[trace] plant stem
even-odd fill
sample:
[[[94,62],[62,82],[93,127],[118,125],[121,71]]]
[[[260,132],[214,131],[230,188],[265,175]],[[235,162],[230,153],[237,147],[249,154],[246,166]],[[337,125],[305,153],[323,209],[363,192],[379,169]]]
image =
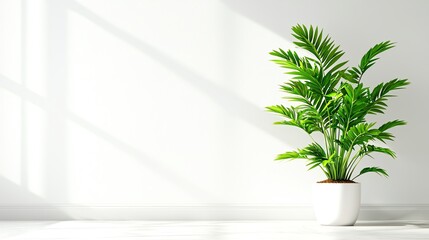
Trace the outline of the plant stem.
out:
[[[359,157],[359,156],[359,152],[357,152],[350,164],[348,166],[349,171],[348,176],[350,179],[355,169],[363,158],[364,156],[365,155],[360,156],[360,158]],[[357,161],[358,157],[359,158],[359,161],[358,159]],[[357,176],[354,178],[355,179]]]

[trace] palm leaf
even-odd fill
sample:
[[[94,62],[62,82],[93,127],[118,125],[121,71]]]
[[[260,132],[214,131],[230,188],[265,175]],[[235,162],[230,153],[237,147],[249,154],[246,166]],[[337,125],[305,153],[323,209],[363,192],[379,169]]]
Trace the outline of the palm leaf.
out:
[[[338,111],[336,116],[341,126],[343,132],[345,133],[352,127],[360,123],[364,122],[366,113],[367,115],[368,97],[367,99],[368,92],[367,88],[364,88],[362,84],[359,84],[355,87],[348,83],[343,83],[341,88],[342,98],[342,103]]]
[[[359,123],[348,130],[346,134],[343,135],[340,141],[340,144],[346,149],[353,149],[355,145],[363,145],[367,143],[372,140],[377,139],[379,134],[380,134],[380,130],[371,128],[376,124],[374,123]]]
[[[368,50],[362,58],[358,67],[358,68],[354,67],[349,70],[347,75],[345,75],[346,79],[350,81],[355,83],[359,83],[364,73],[371,67],[375,64],[376,60],[378,60],[377,56],[381,53],[390,49],[394,47],[394,43],[390,41],[386,41],[377,44],[373,47]]]
[[[328,36],[330,35],[323,36],[323,30],[319,30],[319,28],[311,26],[308,29],[306,26],[297,24],[299,25],[292,27],[293,35],[296,39],[293,43],[299,47],[304,49],[308,51],[314,55],[318,59],[320,67],[322,67],[327,71],[331,66],[333,70],[334,69],[338,69],[346,64],[346,62],[342,62],[336,65],[335,64],[344,54],[343,50],[339,50],[339,46],[335,45],[333,40]]]
[[[391,91],[398,90],[405,88],[405,86],[409,85],[409,83],[407,79],[393,79],[393,80],[383,83],[378,84],[372,91],[370,95],[370,103],[367,110],[369,114],[384,113],[385,109],[386,109],[387,105],[386,103],[389,97],[393,97],[394,95],[389,94]]]
[[[315,143],[311,143],[306,147],[302,149],[299,149],[295,151],[289,151],[278,155],[275,160],[286,160],[305,159],[309,161],[310,162],[306,165],[309,167],[309,170],[319,166],[323,166],[323,163],[328,159],[324,150],[319,144]]]
[[[397,120],[390,121],[383,124],[378,128],[381,132],[383,132],[387,130],[395,127],[400,126],[406,125],[406,122],[405,121],[396,119]]]
[[[367,168],[363,168],[358,175],[353,178],[353,180],[358,177],[366,173],[373,172],[378,174],[382,176],[388,177],[388,175],[386,171],[385,170],[378,167],[365,167]]]
[[[394,121],[390,121],[380,126],[378,129],[380,132],[377,137],[377,139],[383,142],[384,142],[387,140],[391,141],[394,139],[394,135],[386,130],[399,126],[406,125],[406,122],[402,120],[392,120]]]
[[[361,156],[365,156],[365,155],[369,156],[370,154],[371,153],[376,152],[386,154],[392,157],[392,158],[396,158],[396,153],[390,149],[388,148],[381,147],[372,145],[364,145],[360,151],[359,155]]]
[[[277,105],[273,106],[266,107],[267,111],[273,112],[279,114],[287,119],[287,120],[280,121],[273,123],[276,124],[295,126],[304,130],[309,134],[313,133],[315,131],[320,131],[320,119],[316,111],[310,107],[301,106],[298,109],[294,107],[285,107],[282,105]]]

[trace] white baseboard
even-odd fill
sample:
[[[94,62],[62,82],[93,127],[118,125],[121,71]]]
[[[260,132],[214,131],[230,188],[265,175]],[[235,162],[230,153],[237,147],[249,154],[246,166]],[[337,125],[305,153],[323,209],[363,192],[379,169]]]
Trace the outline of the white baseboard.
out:
[[[314,216],[311,206],[0,206],[0,220],[313,220]],[[407,205],[385,206],[365,205],[361,207],[359,220],[429,220],[429,205]]]

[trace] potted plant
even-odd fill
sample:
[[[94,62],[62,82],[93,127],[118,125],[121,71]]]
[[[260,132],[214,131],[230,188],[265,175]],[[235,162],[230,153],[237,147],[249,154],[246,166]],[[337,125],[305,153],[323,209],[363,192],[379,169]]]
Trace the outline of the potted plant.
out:
[[[359,163],[366,157],[373,153],[383,153],[395,158],[395,152],[385,146],[376,145],[381,142],[392,141],[394,137],[390,130],[395,127],[407,124],[402,120],[395,120],[380,124],[366,121],[369,114],[383,114],[387,107],[387,100],[393,96],[392,92],[403,88],[410,83],[407,79],[395,79],[381,83],[372,88],[365,86],[363,79],[364,73],[375,64],[379,54],[393,47],[394,43],[387,41],[376,44],[365,53],[357,67],[346,67],[347,61],[340,60],[344,53],[328,35],[324,36],[323,30],[312,26],[308,27],[298,24],[292,28],[296,46],[307,51],[309,56],[300,56],[293,50],[275,50],[269,53],[278,58],[272,61],[289,71],[285,73],[290,75],[291,79],[280,86],[282,91],[287,93],[286,99],[293,103],[291,106],[278,105],[266,107],[268,111],[281,115],[283,119],[274,124],[294,126],[303,130],[310,136],[311,142],[308,146],[292,151],[288,151],[277,156],[276,160],[306,159],[309,170],[316,168],[322,170],[327,179],[316,183],[314,187],[314,207],[316,218],[321,225],[354,225],[358,216],[360,204],[360,183],[353,181],[358,177],[366,173],[376,173],[383,176],[389,176],[384,169],[374,166],[361,168],[357,173]],[[316,142],[317,136],[321,139]]]

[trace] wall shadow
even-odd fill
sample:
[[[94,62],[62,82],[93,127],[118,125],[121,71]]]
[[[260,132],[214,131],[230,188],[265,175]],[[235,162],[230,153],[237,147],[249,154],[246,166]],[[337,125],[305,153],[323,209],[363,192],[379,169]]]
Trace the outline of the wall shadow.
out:
[[[148,167],[152,170],[194,197],[205,202],[211,202],[216,201],[216,198],[203,189],[197,186],[161,164],[157,161],[133,146],[128,144],[103,130],[66,109],[60,108],[47,99],[8,79],[4,76],[0,74],[0,87],[9,91],[19,96],[24,100],[38,106],[47,111],[53,111],[65,120],[70,120],[108,143],[131,156],[145,166]],[[54,181],[58,187],[62,185]]]
[[[75,1],[70,1],[69,9],[89,20],[107,32],[127,43],[167,68],[179,76],[185,81],[208,96],[224,110],[233,116],[250,124],[254,127],[287,144],[289,143],[290,139],[284,131],[280,131],[275,126],[271,126],[271,123],[279,119],[265,112],[265,109],[256,106],[230,91],[217,85],[205,77],[193,71],[179,61],[174,59],[155,47],[141,40],[104,19]]]
[[[0,216],[0,220],[71,220],[72,218],[67,214],[60,209],[49,202],[45,199],[38,196],[34,194],[20,186],[0,176],[0,185],[2,200],[1,198],[0,212],[2,213]],[[16,205],[16,199],[24,200],[20,205]]]
[[[67,112],[67,86],[68,76],[67,72],[68,60],[68,48],[67,50],[68,34],[67,1],[48,1],[46,6],[47,24],[46,48],[47,52],[46,63],[46,99],[48,103],[46,111],[47,122],[46,135],[46,144],[45,148],[46,156],[46,165],[50,168],[46,173],[45,182],[46,194],[47,198],[56,198],[62,201],[68,202],[68,194],[67,147],[67,138],[66,119],[55,109],[63,109]]]

